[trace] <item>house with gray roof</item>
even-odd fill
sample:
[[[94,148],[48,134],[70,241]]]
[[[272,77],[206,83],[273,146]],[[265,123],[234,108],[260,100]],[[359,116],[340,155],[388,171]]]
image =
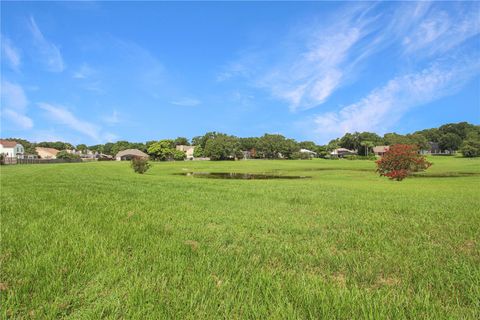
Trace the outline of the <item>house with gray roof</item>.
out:
[[[126,149],[128,150],[119,151],[115,157],[117,161],[130,160],[133,158],[137,157],[144,158],[148,158],[148,155],[145,153],[137,149]]]

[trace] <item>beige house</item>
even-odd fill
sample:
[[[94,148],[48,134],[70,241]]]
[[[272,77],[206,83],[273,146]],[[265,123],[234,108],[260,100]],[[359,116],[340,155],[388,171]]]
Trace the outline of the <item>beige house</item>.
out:
[[[126,149],[128,150],[119,151],[115,157],[117,161],[127,160],[131,160],[133,158],[137,157],[144,158],[148,158],[148,155],[141,151],[137,149]]]
[[[372,148],[374,149],[373,150],[374,154],[378,156],[382,156],[389,150],[389,146],[376,146]]]
[[[56,155],[58,154],[59,150],[52,148],[40,147],[36,147],[35,149],[40,158],[45,159],[56,159]]]
[[[177,150],[185,152],[187,161],[188,160],[193,160],[194,156],[194,152],[195,146],[179,145],[177,147],[176,145],[176,150]]]

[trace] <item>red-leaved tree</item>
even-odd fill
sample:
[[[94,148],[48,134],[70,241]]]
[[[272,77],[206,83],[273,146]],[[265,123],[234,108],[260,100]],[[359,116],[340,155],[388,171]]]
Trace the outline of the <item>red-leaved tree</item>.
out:
[[[389,150],[382,156],[382,158],[376,161],[377,167],[377,171],[381,176],[385,176],[393,180],[401,181],[413,172],[423,171],[430,167],[433,163],[428,162],[424,156],[418,153],[418,148],[414,145],[397,144],[397,145],[390,146]]]

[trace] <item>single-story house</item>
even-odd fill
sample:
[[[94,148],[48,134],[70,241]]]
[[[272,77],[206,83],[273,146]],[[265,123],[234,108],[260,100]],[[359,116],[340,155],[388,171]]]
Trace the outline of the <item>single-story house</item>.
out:
[[[179,145],[176,146],[176,150],[177,150],[185,152],[187,161],[188,160],[193,160],[194,156],[194,154],[195,146]]]
[[[317,153],[313,151],[306,149],[301,148],[299,152],[302,153],[308,154],[309,156],[313,158],[314,157],[315,157]]]
[[[374,154],[378,156],[382,156],[389,150],[389,146],[376,146],[372,148],[374,149],[373,150]]]
[[[36,147],[35,149],[40,158],[45,159],[56,159],[56,155],[58,154],[59,150],[52,148],[40,147]]]
[[[331,156],[336,157],[343,157],[347,155],[356,155],[357,153],[357,151],[356,150],[352,150],[344,148],[336,148],[338,149],[334,149],[330,154]]]
[[[4,154],[7,157],[23,158],[24,152],[24,147],[20,144],[15,141],[1,140],[0,138],[0,154]]]
[[[135,157],[146,158],[148,158],[148,155],[145,153],[137,149],[126,149],[128,150],[119,151],[115,157],[117,161],[128,160],[130,160]]]

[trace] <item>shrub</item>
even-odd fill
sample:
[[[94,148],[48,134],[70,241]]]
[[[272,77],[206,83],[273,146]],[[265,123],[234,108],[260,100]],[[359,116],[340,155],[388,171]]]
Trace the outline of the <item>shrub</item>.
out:
[[[174,150],[173,153],[173,159],[176,161],[181,161],[185,160],[186,157],[186,153],[182,151],[178,150]]]
[[[64,150],[59,152],[58,152],[56,156],[57,159],[61,159],[72,160],[80,159],[80,155],[68,153],[68,152]]]
[[[202,149],[201,145],[197,145],[194,150],[194,154],[192,155],[196,158],[199,158],[204,157],[203,148]]]
[[[5,164],[4,159],[5,161],[5,155],[4,154],[0,154],[0,165],[4,165]]]
[[[390,147],[390,149],[384,154],[382,158],[376,161],[377,167],[377,171],[381,176],[385,176],[393,180],[401,181],[413,172],[423,171],[430,167],[433,163],[428,162],[424,156],[418,153],[418,148],[414,145],[406,145],[398,144]]]
[[[145,173],[150,167],[150,165],[147,158],[142,157],[135,157],[131,159],[131,167],[133,168],[134,172],[141,174]]]
[[[465,140],[462,145],[460,150],[464,157],[476,157],[480,156],[480,142],[478,138],[477,139],[473,138],[468,138],[470,139]]]

